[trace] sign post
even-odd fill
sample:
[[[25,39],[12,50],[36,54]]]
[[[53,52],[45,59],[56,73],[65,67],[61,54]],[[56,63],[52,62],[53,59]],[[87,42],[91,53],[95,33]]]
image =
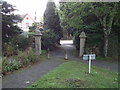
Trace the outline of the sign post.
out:
[[[90,74],[91,66],[91,55],[89,55],[89,72]]]
[[[91,60],[95,60],[96,56],[95,54],[85,54],[87,55],[83,55],[83,60],[88,60],[89,62],[89,68],[88,71],[90,75],[91,69]]]

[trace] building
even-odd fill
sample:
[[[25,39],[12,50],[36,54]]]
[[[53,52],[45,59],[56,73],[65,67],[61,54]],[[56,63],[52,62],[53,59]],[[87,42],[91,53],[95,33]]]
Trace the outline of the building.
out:
[[[20,27],[24,32],[28,32],[29,31],[29,27],[33,25],[32,24],[36,21],[35,20],[31,18],[29,14],[25,14],[27,15],[24,15],[23,19],[19,22],[18,23],[18,27]]]

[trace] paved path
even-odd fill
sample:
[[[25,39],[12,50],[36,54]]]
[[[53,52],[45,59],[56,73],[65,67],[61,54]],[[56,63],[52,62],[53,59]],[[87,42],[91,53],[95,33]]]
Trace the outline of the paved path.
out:
[[[67,45],[64,41],[60,42],[64,45],[61,45],[58,49],[53,51],[54,52],[50,52],[50,54],[51,58],[48,60],[40,62],[37,63],[32,66],[30,66],[24,69],[20,70],[19,70],[13,74],[6,76],[3,78],[3,88],[23,88],[31,84],[39,78],[50,71],[51,70],[52,70],[56,67],[61,64],[65,61],[64,58],[65,54],[65,50],[67,50],[68,55],[68,59],[71,60],[79,61],[85,63],[89,63],[86,61],[80,60],[76,53],[75,48],[72,44],[72,41],[68,41],[67,43],[68,43]],[[96,61],[98,60],[94,61],[93,60],[92,65],[93,65],[101,67],[112,70],[113,71],[117,72],[118,68],[118,65],[115,63],[103,61]],[[26,81],[30,81],[30,83],[26,83]]]
[[[51,70],[53,69],[63,62],[61,59],[62,58],[57,58],[57,59],[53,57],[51,60],[45,60],[47,61],[37,63],[32,66],[30,66],[24,69],[18,71],[13,74],[6,76],[3,78],[3,88],[23,88],[31,84],[39,78],[50,71]],[[26,81],[30,81],[31,82],[27,84]]]

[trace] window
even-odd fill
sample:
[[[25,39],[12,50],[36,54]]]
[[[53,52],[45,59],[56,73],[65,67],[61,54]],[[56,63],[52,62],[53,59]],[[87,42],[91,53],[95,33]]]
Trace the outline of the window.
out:
[[[29,27],[29,23],[26,23],[26,27]]]
[[[26,19],[27,20],[29,20],[28,16]]]

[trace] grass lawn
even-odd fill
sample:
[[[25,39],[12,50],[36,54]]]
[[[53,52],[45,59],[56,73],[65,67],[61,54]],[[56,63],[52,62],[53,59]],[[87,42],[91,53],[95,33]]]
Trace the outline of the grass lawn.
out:
[[[118,73],[107,70],[102,68],[97,68],[99,67],[92,66],[91,70],[91,74],[88,74],[88,66],[87,64],[83,64],[79,62],[73,61],[70,61],[66,62],[62,64],[56,68],[52,71],[51,71],[47,74],[45,75],[33,84],[27,88],[118,88]]]

